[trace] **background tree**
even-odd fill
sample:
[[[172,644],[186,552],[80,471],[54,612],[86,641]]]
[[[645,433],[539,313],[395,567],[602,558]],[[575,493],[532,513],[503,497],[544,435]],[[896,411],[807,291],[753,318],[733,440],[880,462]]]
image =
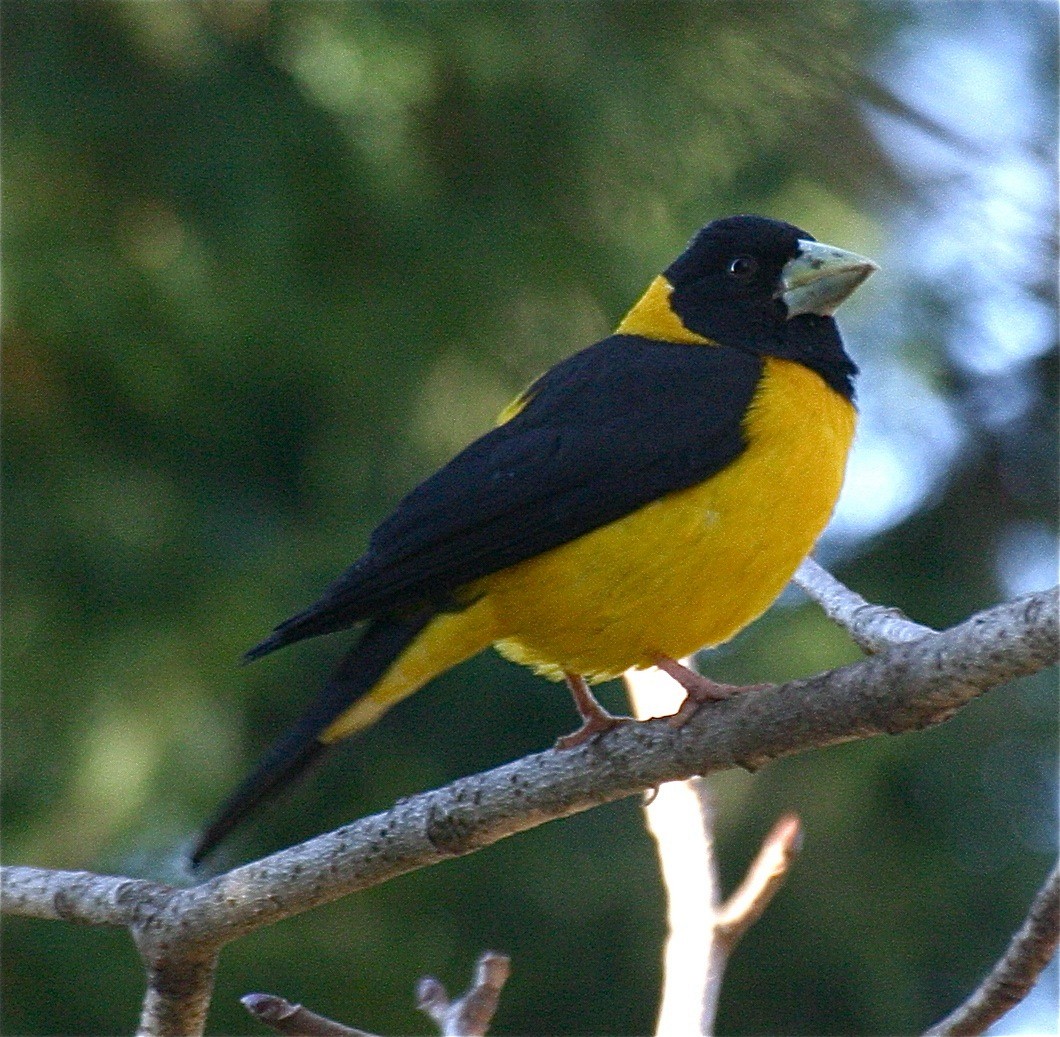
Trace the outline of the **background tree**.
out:
[[[861,592],[939,628],[999,599],[1055,581],[1056,409],[1055,239],[1056,11],[1034,4],[488,4],[4,3],[4,55],[4,860],[180,880],[180,852],[194,829],[329,669],[334,646],[308,646],[245,672],[236,656],[358,553],[369,530],[400,493],[475,434],[533,374],[607,331],[648,280],[708,218],[742,210],[782,217],[881,261],[885,270],[843,311],[845,336],[862,367],[862,433],[825,557]],[[731,961],[719,1017],[723,1032],[912,1032],[952,1008],[996,958],[1048,868],[1055,841],[1056,710],[1052,681],[1040,677],[969,708],[953,723],[922,736],[841,746],[716,781],[721,862],[731,883],[779,812],[801,814],[808,848],[783,893]],[[414,977],[432,969],[456,990],[483,945],[506,950],[516,961],[495,1032],[646,1033],[654,1015],[663,916],[652,851],[634,803],[593,811],[259,933],[227,951],[211,1027],[218,1033],[255,1029],[235,999],[263,982],[322,1011],[387,1033],[428,1030],[406,996]],[[232,860],[251,858],[422,789],[544,747],[573,720],[563,694],[486,655],[418,694],[234,843]],[[134,1024],[141,973],[124,937],[5,919],[2,1026],[10,1033],[111,1033]],[[841,633],[792,598],[708,663],[720,679],[776,681],[855,658]]]

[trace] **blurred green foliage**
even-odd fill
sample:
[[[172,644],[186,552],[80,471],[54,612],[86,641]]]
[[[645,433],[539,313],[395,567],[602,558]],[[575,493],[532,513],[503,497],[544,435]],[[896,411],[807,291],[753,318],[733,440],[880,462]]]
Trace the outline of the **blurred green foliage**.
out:
[[[922,8],[895,3],[198,3],[3,3],[4,402],[3,805],[5,861],[184,880],[179,861],[193,831],[324,678],[344,639],[299,648],[243,671],[237,655],[353,559],[394,500],[469,439],[536,372],[606,333],[651,278],[707,219],[743,210],[778,216],[857,252],[899,251],[897,212],[924,211],[926,182],[882,144],[877,115],[940,134],[878,83],[889,59],[916,31]],[[717,780],[722,868],[732,882],[777,814],[795,808],[809,834],[790,884],[739,950],[722,996],[722,1033],[911,1033],[951,1008],[1003,948],[1054,850],[1056,707],[1050,677],[995,692],[939,731],[850,745]],[[646,1033],[652,1028],[659,980],[663,896],[635,802],[560,822],[264,931],[224,951],[210,1031],[258,1033],[237,996],[262,988],[380,1033],[430,1032],[411,1004],[414,979],[428,970],[460,990],[480,949],[505,949],[515,960],[496,1033]],[[1056,353],[1036,355],[1020,370],[1027,406],[1005,422],[979,420],[974,386],[944,344],[981,285],[959,284],[945,307],[918,295],[931,320],[879,334],[889,290],[886,270],[857,301],[854,355],[873,349],[928,377],[959,419],[965,446],[912,517],[866,542],[840,544],[844,577],[866,595],[945,625],[1007,594],[997,551],[1014,532],[1046,530],[1047,565],[1055,516]],[[232,863],[306,837],[419,790],[546,746],[575,720],[563,693],[489,654],[439,678],[232,841]],[[5,919],[2,1028],[9,1033],[112,1033],[135,1025],[140,968],[123,934]],[[807,606],[778,608],[707,664],[721,679],[781,679],[854,658],[846,638]],[[1034,82],[1055,94],[1055,18],[1051,8],[1010,4],[1035,48]],[[1028,290],[1055,304],[1049,252],[1029,257]],[[988,5],[938,5],[934,27],[973,24]],[[1046,155],[1056,113],[1044,112]]]

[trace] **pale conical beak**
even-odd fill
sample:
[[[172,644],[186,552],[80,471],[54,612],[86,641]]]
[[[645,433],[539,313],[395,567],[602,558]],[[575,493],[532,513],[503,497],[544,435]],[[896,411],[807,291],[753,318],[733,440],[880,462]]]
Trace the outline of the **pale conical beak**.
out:
[[[820,242],[799,240],[799,253],[782,268],[781,285],[777,295],[786,303],[788,319],[804,313],[830,317],[842,302],[846,299],[878,268],[877,264],[865,257]]]

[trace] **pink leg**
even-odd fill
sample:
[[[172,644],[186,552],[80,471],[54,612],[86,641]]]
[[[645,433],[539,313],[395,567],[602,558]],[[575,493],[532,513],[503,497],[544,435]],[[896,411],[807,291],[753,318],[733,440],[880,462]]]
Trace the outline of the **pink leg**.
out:
[[[630,721],[629,717],[617,717],[611,714],[600,704],[591,691],[587,681],[580,675],[566,673],[565,677],[576,707],[585,722],[580,728],[556,741],[555,748],[561,750],[570,749],[582,744],[597,734],[605,732]]]
[[[655,665],[678,682],[687,694],[687,698],[676,713],[669,718],[671,726],[678,728],[684,726],[704,703],[712,701],[720,701],[738,693],[765,689],[772,686],[768,684],[760,684],[740,686],[715,682],[704,676],[689,669],[670,657],[659,654],[654,657]]]

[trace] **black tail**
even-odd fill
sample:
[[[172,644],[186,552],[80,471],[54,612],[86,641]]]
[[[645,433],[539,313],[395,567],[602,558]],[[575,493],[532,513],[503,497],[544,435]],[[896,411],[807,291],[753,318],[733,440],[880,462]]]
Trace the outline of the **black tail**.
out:
[[[196,867],[249,812],[284,786],[307,773],[329,747],[317,738],[336,718],[377,683],[392,663],[433,617],[430,612],[415,617],[396,620],[380,618],[370,624],[359,641],[344,658],[322,691],[297,722],[274,743],[256,768],[232,794],[200,836],[190,856],[191,866]]]
[[[322,599],[304,611],[286,620],[275,628],[264,640],[247,651],[243,656],[243,662],[250,662],[260,658],[278,649],[308,638],[347,629],[357,622],[358,616],[351,617],[341,610],[334,608],[326,599]]]
[[[250,662],[276,650],[304,639],[349,628],[377,613],[371,609],[365,611],[364,593],[366,580],[370,581],[372,567],[366,555],[343,573],[328,586],[317,600],[306,609],[282,622],[262,641],[244,654],[243,661]]]

